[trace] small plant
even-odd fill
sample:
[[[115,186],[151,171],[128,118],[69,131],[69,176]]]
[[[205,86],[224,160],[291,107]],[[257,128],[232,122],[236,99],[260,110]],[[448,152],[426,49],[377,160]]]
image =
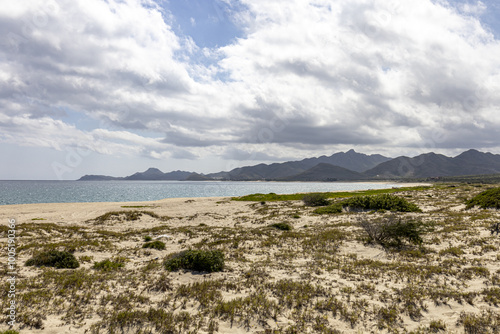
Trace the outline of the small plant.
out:
[[[37,255],[26,261],[26,266],[39,266],[54,267],[58,269],[68,268],[70,269],[79,268],[79,262],[72,253],[64,251],[50,250],[52,251],[42,252]]]
[[[19,332],[14,330],[8,330],[4,331],[0,331],[0,334],[19,334]]]
[[[464,254],[463,250],[458,247],[449,247],[445,249],[440,251],[439,254],[440,255],[450,255],[458,257]]]
[[[288,231],[292,230],[292,226],[286,222],[282,222],[280,223],[276,223],[269,225],[271,227],[279,230]]]
[[[496,188],[485,190],[487,191],[482,192],[466,202],[466,209],[469,209],[475,206],[478,206],[483,209],[491,208],[496,209],[500,209],[500,187]]]
[[[80,262],[91,262],[93,260],[93,256],[80,256],[79,259]]]
[[[496,233],[497,235],[500,234],[500,223],[497,222],[497,223],[492,224],[490,227],[490,231],[492,235]]]
[[[106,271],[111,271],[116,270],[122,267],[124,267],[124,262],[126,262],[122,259],[117,259],[109,260],[111,259],[107,259],[102,261],[94,263],[94,264],[93,268],[97,270]]]
[[[164,250],[165,248],[165,243],[161,241],[158,240],[154,241],[148,242],[143,245],[143,248],[151,248],[159,250]]]
[[[441,331],[445,331],[446,329],[446,324],[441,320],[434,320],[430,322],[429,327],[429,331],[432,333],[438,333]]]
[[[224,254],[218,250],[209,251],[201,250],[189,250],[169,255],[164,263],[166,269],[170,271],[174,271],[182,269],[206,272],[215,272],[222,271],[224,267]]]
[[[365,220],[361,220],[359,224],[368,234],[369,240],[380,244],[385,247],[389,246],[394,247],[401,247],[403,244],[403,239],[414,244],[421,244],[423,241],[421,235],[425,230],[425,226],[421,221],[407,220],[393,216],[388,217],[381,218],[371,221]]]
[[[327,200],[327,196],[326,194],[316,193],[312,193],[303,196],[302,200],[306,206],[310,206],[314,207],[319,206],[326,206],[330,204],[331,203]]]
[[[333,214],[342,213],[343,209],[342,204],[340,203],[336,203],[323,207],[318,208],[313,211],[314,213],[319,214]]]
[[[144,238],[143,238],[145,242],[149,242],[152,241],[152,237],[148,235],[149,236],[144,236]]]

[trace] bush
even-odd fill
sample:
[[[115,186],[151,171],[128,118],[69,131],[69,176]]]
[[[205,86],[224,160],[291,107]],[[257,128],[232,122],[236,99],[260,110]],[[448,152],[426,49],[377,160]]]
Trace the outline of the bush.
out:
[[[413,203],[409,202],[405,199],[401,197],[393,195],[385,194],[369,196],[357,196],[347,199],[342,202],[342,207],[348,207],[353,209],[370,210],[386,210],[402,212],[422,212],[420,208]]]
[[[0,331],[0,334],[19,334],[19,332],[14,330],[8,330],[4,331]]]
[[[165,248],[165,243],[161,241],[155,240],[157,241],[148,242],[143,245],[143,248],[153,248],[159,250],[164,250]]]
[[[105,271],[109,271],[116,270],[122,267],[124,267],[124,260],[122,259],[117,259],[109,260],[111,259],[107,259],[102,261],[94,263],[94,264],[93,268],[98,270]]]
[[[446,324],[441,320],[432,320],[429,325],[429,329],[431,333],[438,333],[441,331],[445,331],[446,329]]]
[[[469,209],[475,206],[478,206],[483,209],[489,208],[500,209],[500,187],[498,188],[493,188],[482,192],[466,202],[466,209]]]
[[[426,229],[424,224],[420,221],[406,220],[394,216],[390,216],[371,221],[363,220],[358,224],[368,233],[370,241],[378,243],[385,247],[401,247],[405,241],[415,244],[420,244],[423,242],[421,235]]]
[[[269,226],[280,230],[287,231],[292,230],[292,226],[289,224],[285,222],[281,222],[283,223],[277,223],[269,225]]]
[[[166,269],[170,271],[175,271],[181,269],[208,272],[215,272],[222,271],[224,267],[224,254],[218,250],[211,251],[199,250],[188,250],[173,254],[166,259],[164,264]]]
[[[313,212],[317,214],[333,214],[342,213],[343,209],[342,204],[340,203],[333,203],[335,204],[328,205],[328,206],[315,209]]]
[[[327,200],[327,196],[326,194],[316,193],[313,193],[303,196],[302,200],[306,206],[313,206],[311,207],[320,206],[325,206],[330,204],[331,203]]]
[[[64,251],[50,250],[52,251],[42,252],[37,255],[26,261],[25,266],[39,266],[54,267],[59,269],[66,268],[73,269],[79,267],[79,263],[75,256],[69,252]]]
[[[500,315],[490,310],[478,314],[462,312],[457,322],[458,325],[464,325],[464,332],[467,334],[497,333],[500,329]]]
[[[152,241],[152,237],[148,235],[149,236],[144,236],[144,241],[147,242]]]

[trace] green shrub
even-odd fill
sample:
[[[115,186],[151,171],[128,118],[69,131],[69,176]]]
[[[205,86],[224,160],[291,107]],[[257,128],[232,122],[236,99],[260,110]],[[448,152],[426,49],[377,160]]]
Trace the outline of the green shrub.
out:
[[[326,194],[316,193],[312,193],[303,196],[302,200],[306,206],[313,206],[311,207],[320,206],[325,206],[330,204],[331,203],[327,200],[327,196]]]
[[[341,203],[336,203],[323,207],[318,208],[313,211],[314,213],[319,214],[333,214],[342,213],[342,210],[343,208]]]
[[[466,209],[469,209],[475,206],[479,206],[479,207],[484,209],[489,208],[500,209],[500,187],[498,188],[493,188],[482,192],[466,202]]]
[[[143,248],[153,248],[159,250],[164,250],[165,248],[165,243],[161,241],[157,240],[156,241],[148,242],[143,245]]]
[[[148,235],[149,236],[144,236],[144,241],[147,242],[152,241],[152,237]]]
[[[366,220],[361,220],[359,224],[368,234],[369,240],[380,244],[385,247],[401,247],[405,241],[415,244],[421,244],[423,241],[421,236],[426,230],[426,226],[420,221],[405,219],[394,216],[385,217],[370,221]]]
[[[0,331],[0,334],[19,334],[19,332],[14,330],[8,330],[4,331]]]
[[[292,226],[286,222],[282,222],[280,223],[275,223],[268,226],[281,230],[286,231],[292,230]]]
[[[342,206],[357,210],[386,210],[402,212],[422,212],[420,208],[413,203],[409,202],[405,199],[401,197],[393,195],[385,194],[369,196],[357,196],[347,199],[342,202]]]
[[[122,259],[117,259],[109,260],[111,259],[107,259],[102,261],[94,263],[93,269],[104,271],[109,271],[116,270],[122,267],[124,267],[124,260]]]
[[[446,329],[446,324],[441,320],[432,320],[429,325],[429,329],[431,333],[437,333],[441,331],[445,331]]]
[[[59,269],[66,268],[74,269],[79,267],[79,263],[75,256],[69,252],[64,251],[50,250],[52,251],[43,252],[38,254],[25,262],[26,266],[39,266],[54,267]]]
[[[211,251],[199,250],[189,250],[176,253],[171,255],[166,259],[164,264],[166,269],[170,271],[175,271],[181,269],[208,272],[215,272],[222,271],[224,267],[224,254],[218,250]]]

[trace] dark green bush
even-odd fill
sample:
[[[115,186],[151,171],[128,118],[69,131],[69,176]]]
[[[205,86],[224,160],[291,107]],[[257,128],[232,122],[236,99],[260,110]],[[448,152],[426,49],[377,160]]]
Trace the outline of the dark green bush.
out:
[[[74,269],[79,267],[79,262],[72,253],[64,251],[52,250],[40,253],[30,259],[26,261],[25,266],[39,266],[54,267],[59,269],[66,268]]]
[[[152,237],[150,236],[144,236],[144,241],[147,242],[152,241]]]
[[[331,203],[327,200],[327,196],[326,194],[316,193],[312,193],[303,196],[302,200],[306,206],[313,206],[311,207],[320,206],[325,206],[330,204]]]
[[[475,206],[479,206],[479,207],[484,209],[489,208],[500,209],[500,187],[496,188],[489,189],[483,192],[482,192],[466,202],[466,209],[469,209]]]
[[[0,334],[19,334],[19,332],[14,330],[8,330],[4,331],[0,331]]]
[[[218,250],[211,251],[199,250],[188,250],[170,255],[164,262],[165,268],[170,271],[175,271],[181,269],[208,272],[215,272],[222,271],[224,267],[224,254]]]
[[[386,210],[402,212],[422,212],[420,208],[413,203],[409,202],[405,199],[401,197],[393,195],[385,194],[369,196],[357,196],[347,199],[342,202],[343,207],[348,207],[352,209],[363,210]]]
[[[317,214],[333,214],[342,213],[343,209],[342,204],[340,203],[335,203],[325,207],[321,207],[314,210],[313,212]]]
[[[401,247],[404,243],[404,241],[420,245],[423,241],[421,236],[427,229],[425,224],[420,221],[416,221],[407,219],[403,219],[395,216],[390,216],[370,221],[366,220],[362,220],[359,224],[367,233],[370,241],[378,243],[385,247]]]
[[[282,222],[280,223],[275,223],[268,226],[281,230],[286,231],[292,230],[292,226],[286,222]]]
[[[161,241],[155,240],[157,241],[148,242],[143,245],[143,248],[153,248],[158,250],[162,250],[165,249],[165,243],[164,243]]]
[[[116,270],[122,267],[124,267],[124,261],[120,259],[116,259],[110,260],[111,259],[107,259],[102,261],[94,263],[94,264],[93,268],[98,270],[105,271],[109,271]]]

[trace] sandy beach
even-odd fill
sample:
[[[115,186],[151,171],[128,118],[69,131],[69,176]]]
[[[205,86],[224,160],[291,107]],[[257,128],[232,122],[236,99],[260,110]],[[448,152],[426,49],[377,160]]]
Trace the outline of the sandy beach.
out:
[[[490,234],[489,225],[500,218],[498,210],[465,210],[464,199],[478,193],[482,188],[462,185],[454,187],[443,186],[395,194],[419,205],[423,213],[400,213],[396,215],[434,224],[431,232],[425,233],[422,246],[409,245],[396,251],[366,241],[365,233],[358,222],[390,216],[389,212],[365,212],[319,215],[301,201],[252,202],[232,200],[228,198],[179,198],[148,202],[5,205],[0,207],[1,235],[0,244],[8,244],[7,226],[9,219],[16,219],[16,328],[23,333],[181,333],[464,333],[469,323],[477,320],[484,324],[484,333],[493,333],[500,328],[499,310],[500,296],[500,237]],[[225,253],[224,271],[210,273],[185,270],[168,272],[162,263],[168,255],[188,249],[216,249]],[[47,248],[71,251],[81,264],[76,270],[26,266],[25,261]],[[122,259],[123,267],[105,271],[96,269],[95,264],[107,259]],[[146,237],[164,242],[165,250],[143,248]],[[289,231],[282,231],[270,225],[285,222],[293,228]],[[9,276],[6,262],[1,271],[5,281]],[[8,329],[5,311],[0,330]],[[7,309],[7,298],[2,298],[2,309]],[[134,219],[126,215],[135,212]]]

